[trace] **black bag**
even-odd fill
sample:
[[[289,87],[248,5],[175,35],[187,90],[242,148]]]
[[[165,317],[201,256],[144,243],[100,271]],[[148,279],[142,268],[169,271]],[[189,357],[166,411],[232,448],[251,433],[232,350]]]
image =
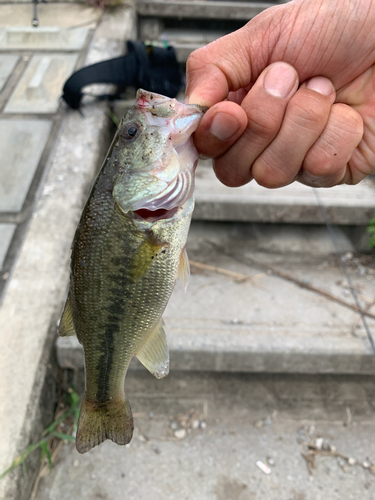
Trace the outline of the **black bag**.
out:
[[[79,109],[83,95],[81,90],[84,86],[95,83],[114,83],[120,88],[128,87],[141,88],[173,98],[177,95],[184,82],[182,72],[177,60],[174,49],[170,46],[163,48],[145,44],[141,42],[127,41],[128,53],[123,56],[94,64],[83,68],[73,73],[65,83],[62,97],[69,106],[74,109]],[[96,97],[100,99],[106,98],[113,100],[121,97],[121,91],[111,95],[105,94]]]

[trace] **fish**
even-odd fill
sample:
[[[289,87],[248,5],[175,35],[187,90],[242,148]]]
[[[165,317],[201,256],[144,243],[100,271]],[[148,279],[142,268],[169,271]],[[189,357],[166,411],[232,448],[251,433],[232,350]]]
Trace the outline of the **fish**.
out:
[[[129,363],[134,356],[157,378],[164,378],[169,372],[169,353],[162,315],[177,281],[184,290],[188,287],[189,263],[186,251],[186,242],[194,205],[194,184],[198,155],[192,137],[205,111],[202,106],[181,103],[174,99],[139,89],[136,96],[136,103],[121,121],[103,164],[93,185],[76,230],[72,245],[70,282],[68,294],[60,321],[59,336],[76,335],[84,350],[85,372],[85,393],[82,401],[76,436],[76,449],[82,454],[108,439],[120,445],[127,445],[132,438],[134,426],[131,408],[124,391],[124,383]]]

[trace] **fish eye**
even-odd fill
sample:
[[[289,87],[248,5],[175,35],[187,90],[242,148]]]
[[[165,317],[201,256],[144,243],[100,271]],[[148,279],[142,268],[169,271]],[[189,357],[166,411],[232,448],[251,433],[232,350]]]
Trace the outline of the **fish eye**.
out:
[[[127,130],[127,134],[131,137],[134,137],[136,134],[138,129],[136,128],[138,127],[132,126]]]
[[[130,123],[126,124],[122,130],[120,132],[120,137],[126,140],[127,141],[134,139],[137,135],[140,129],[140,125],[134,122]]]

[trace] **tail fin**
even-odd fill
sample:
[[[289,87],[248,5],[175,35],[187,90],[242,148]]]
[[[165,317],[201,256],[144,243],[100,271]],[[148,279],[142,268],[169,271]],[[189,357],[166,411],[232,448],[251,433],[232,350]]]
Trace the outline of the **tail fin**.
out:
[[[84,453],[108,439],[110,439],[120,445],[125,445],[129,443],[132,437],[134,425],[130,405],[124,394],[122,397],[102,403],[88,401],[85,397],[82,403],[76,439],[76,446],[79,453]]]

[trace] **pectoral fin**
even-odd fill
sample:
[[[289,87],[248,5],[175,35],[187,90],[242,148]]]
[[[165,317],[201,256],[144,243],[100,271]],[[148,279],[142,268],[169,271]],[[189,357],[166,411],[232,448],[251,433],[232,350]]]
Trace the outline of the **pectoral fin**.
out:
[[[132,264],[129,270],[129,276],[133,281],[137,281],[142,278],[158,255],[163,252],[168,252],[169,244],[165,242],[159,242],[152,233],[141,245],[136,252],[133,258]]]
[[[169,374],[169,352],[166,337],[164,330],[162,317],[141,348],[136,354],[136,356],[143,365],[157,378],[162,378]]]
[[[70,292],[69,292],[61,319],[59,329],[59,336],[65,337],[66,336],[72,336],[76,335],[72,314],[71,301]]]
[[[185,292],[187,292],[186,291],[188,287],[190,274],[190,268],[189,261],[186,249],[186,247],[185,247],[182,252],[180,258],[178,270],[177,281],[176,283],[179,288]]]

